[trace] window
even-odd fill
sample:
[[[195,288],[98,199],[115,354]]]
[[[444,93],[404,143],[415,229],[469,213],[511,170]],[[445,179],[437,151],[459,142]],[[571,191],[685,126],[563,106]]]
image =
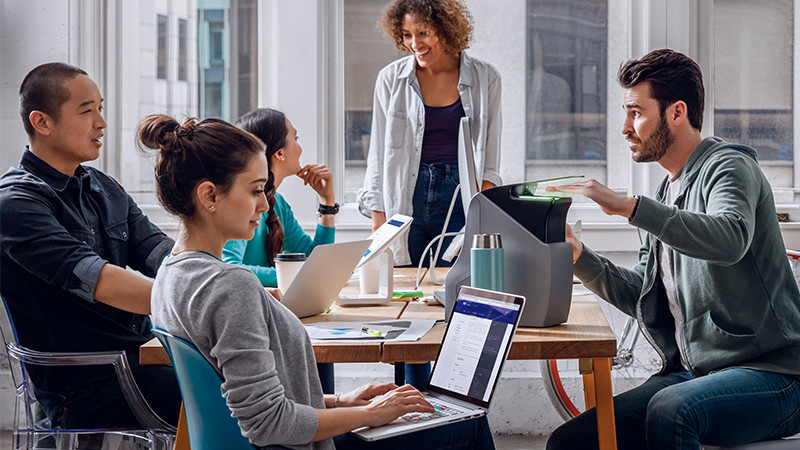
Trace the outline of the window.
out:
[[[776,192],[777,202],[794,202],[793,195],[785,189],[794,187],[793,174],[794,115],[793,111],[794,79],[794,2],[790,0],[777,0],[755,3],[745,0],[719,0],[714,3],[714,134],[730,141],[750,145],[758,151],[760,165]]]
[[[215,0],[200,0],[198,7],[199,17],[198,44],[201,62],[199,66],[201,117],[218,117],[233,122],[241,115],[255,108],[257,104],[258,69],[257,64],[258,42],[257,15],[258,3],[254,0],[232,0],[228,3]]]
[[[607,149],[606,134],[607,86],[607,24],[608,8],[605,0],[564,1],[550,0],[527,0],[526,29],[526,106],[525,125],[526,131],[525,178],[529,180],[550,178],[554,172],[584,174],[604,181]]]
[[[186,19],[178,19],[178,81],[187,81],[188,79],[188,23]]]
[[[373,96],[376,77],[381,68],[401,56],[393,43],[376,25],[386,5],[382,0],[344,0],[344,35],[345,123],[345,179],[345,202],[355,202],[357,191],[362,187],[368,150],[372,117]]]
[[[168,21],[168,17],[163,15],[157,15],[157,47],[156,51],[157,57],[156,65],[157,79],[167,80],[167,41],[168,31],[167,27]]]

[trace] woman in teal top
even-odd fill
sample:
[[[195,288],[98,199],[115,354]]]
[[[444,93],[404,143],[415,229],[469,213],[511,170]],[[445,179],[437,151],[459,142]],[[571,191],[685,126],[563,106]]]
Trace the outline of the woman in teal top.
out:
[[[269,214],[275,212],[284,230],[283,251],[289,253],[302,253],[309,255],[315,246],[334,242],[335,228],[318,223],[315,234],[313,239],[303,231],[293,214],[291,207],[279,193],[274,193],[274,205],[270,211],[261,215],[260,225],[256,230],[254,238],[249,241],[245,240],[229,241],[223,251],[223,258],[224,262],[232,263],[246,267],[256,274],[264,287],[277,287],[277,281],[275,267],[268,262],[267,245],[270,234],[266,223]]]
[[[270,172],[276,190],[285,178],[296,175],[317,192],[320,198],[317,228],[313,239],[304,232],[293,215],[292,209],[282,196],[275,191],[269,197],[270,211],[262,214],[260,224],[252,240],[228,241],[223,251],[223,262],[244,266],[254,272],[265,287],[277,287],[277,279],[273,260],[276,254],[281,252],[310,254],[315,246],[334,242],[334,214],[339,211],[333,192],[332,175],[327,166],[320,164],[311,164],[301,167],[299,161],[302,149],[298,142],[297,131],[283,113],[273,109],[259,108],[244,115],[235,124],[256,135],[265,143]]]
[[[299,161],[302,149],[298,141],[297,131],[283,113],[274,109],[259,108],[244,115],[236,122],[237,126],[255,135],[264,142],[269,170],[270,185],[274,183],[274,188],[268,193],[269,211],[261,214],[260,222],[252,239],[227,241],[222,253],[224,262],[243,266],[255,273],[264,287],[277,287],[277,280],[274,261],[274,256],[282,251],[289,253],[305,253],[308,257],[315,246],[334,242],[334,217],[340,206],[335,202],[331,172],[324,164],[311,164],[301,167]],[[313,239],[304,232],[293,215],[291,208],[281,195],[276,192],[283,180],[290,176],[297,176],[318,193],[320,199],[317,228]],[[317,364],[324,393],[334,393],[334,364]]]

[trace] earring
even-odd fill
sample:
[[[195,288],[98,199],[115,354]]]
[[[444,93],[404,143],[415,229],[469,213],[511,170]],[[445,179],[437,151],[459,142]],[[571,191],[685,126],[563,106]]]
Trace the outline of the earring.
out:
[[[210,212],[214,212],[215,211],[215,207],[214,205],[210,205],[212,206],[208,206],[210,207],[208,208]]]

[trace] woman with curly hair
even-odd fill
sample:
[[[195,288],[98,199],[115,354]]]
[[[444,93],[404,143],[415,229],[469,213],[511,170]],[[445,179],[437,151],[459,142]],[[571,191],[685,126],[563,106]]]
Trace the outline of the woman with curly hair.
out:
[[[413,219],[408,235],[393,247],[396,265],[418,264],[428,243],[442,232],[449,207],[459,183],[458,162],[458,138],[460,119],[465,116],[470,117],[476,175],[482,190],[502,183],[498,172],[501,128],[501,77],[493,66],[466,53],[473,31],[471,14],[459,0],[393,0],[378,23],[393,40],[399,51],[412,54],[387,65],[378,74],[375,89],[370,145],[364,185],[357,195],[361,212],[371,217],[373,231],[396,213],[411,215]],[[430,363],[407,365],[407,381],[422,390],[426,389]],[[461,201],[456,201],[447,231],[459,231],[466,222]],[[440,258],[436,266],[450,265]],[[442,243],[446,249],[449,238]]]
[[[388,65],[380,71],[376,81],[370,144],[364,187],[359,191],[358,198],[362,213],[371,216],[373,231],[398,212],[414,217],[408,237],[393,248],[397,265],[418,264],[429,241],[441,233],[450,203],[458,182],[458,135],[460,119],[465,116],[470,118],[477,180],[481,180],[481,189],[500,184],[499,167],[501,123],[501,77],[493,66],[466,53],[472,37],[472,16],[460,0],[394,0],[386,9],[379,24],[393,40],[399,51],[412,54]],[[464,226],[464,213],[461,202],[457,202],[447,231],[457,231]],[[448,265],[440,260],[436,265]]]

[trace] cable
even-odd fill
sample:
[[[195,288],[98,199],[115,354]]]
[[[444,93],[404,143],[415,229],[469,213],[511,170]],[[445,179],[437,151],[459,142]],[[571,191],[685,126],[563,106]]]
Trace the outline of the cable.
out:
[[[460,234],[462,233],[460,231],[450,234],[446,232],[457,199],[461,184],[459,183],[455,188],[451,200],[446,218],[443,225],[441,234],[430,241],[420,256],[420,261],[418,267],[416,284],[415,289],[419,287],[420,279],[420,273],[424,260],[424,256],[429,250],[431,246],[434,242],[438,241],[437,249],[430,261],[429,266],[430,269],[435,268],[435,263],[438,259],[441,248],[443,238]],[[430,276],[434,282],[440,285],[444,283],[444,279],[439,279],[434,273]],[[433,270],[429,270],[429,274],[433,272]],[[466,218],[466,210],[464,213]]]
[[[423,252],[423,256],[436,241],[448,237],[456,236],[464,233],[460,231],[458,232],[448,232],[438,236],[431,240]],[[420,258],[420,263],[419,261],[415,285],[415,289],[418,289],[420,284],[424,277],[420,278],[421,269],[424,262],[424,258]],[[438,279],[434,273],[432,265],[427,273],[432,273],[432,279],[435,283],[440,285],[444,283],[444,279]]]

